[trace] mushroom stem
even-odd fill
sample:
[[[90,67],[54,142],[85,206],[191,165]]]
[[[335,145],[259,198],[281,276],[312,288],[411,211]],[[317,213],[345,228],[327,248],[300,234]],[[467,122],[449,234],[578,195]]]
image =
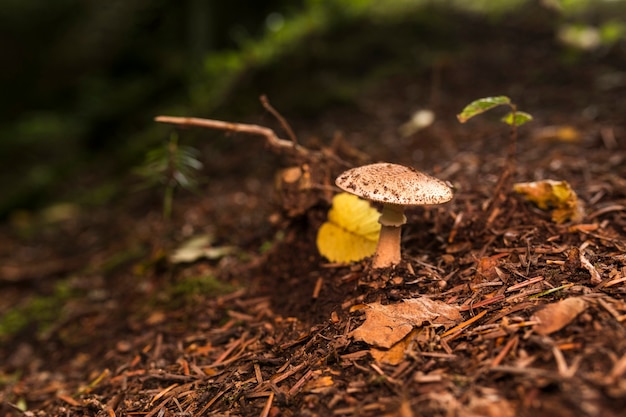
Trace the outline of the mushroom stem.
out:
[[[372,266],[375,269],[384,268],[398,264],[401,260],[401,244],[401,226],[388,226],[382,225],[377,246],[376,252],[373,259]]]
[[[381,225],[381,229],[377,246],[372,265],[373,269],[388,267],[400,263],[401,259],[401,227],[406,221],[404,214],[404,206],[396,204],[384,204],[379,221]]]

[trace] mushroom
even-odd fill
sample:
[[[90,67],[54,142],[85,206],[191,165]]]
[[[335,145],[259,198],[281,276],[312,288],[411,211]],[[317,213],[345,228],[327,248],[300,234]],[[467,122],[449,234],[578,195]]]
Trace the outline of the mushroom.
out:
[[[451,199],[453,195],[451,188],[444,182],[421,172],[411,167],[388,163],[376,163],[351,169],[344,172],[336,179],[336,185],[343,190],[368,200],[383,204],[382,211],[379,221],[381,229],[376,251],[371,266],[376,269],[397,265],[401,260],[401,226],[407,222],[404,213],[405,207],[445,203]]]

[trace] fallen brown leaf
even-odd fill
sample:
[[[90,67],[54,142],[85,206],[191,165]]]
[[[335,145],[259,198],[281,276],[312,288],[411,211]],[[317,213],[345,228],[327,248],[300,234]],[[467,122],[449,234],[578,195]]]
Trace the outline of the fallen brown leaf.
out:
[[[587,306],[586,301],[579,297],[572,297],[555,303],[549,304],[539,310],[533,315],[532,319],[539,322],[534,327],[534,331],[541,335],[547,335],[557,331],[563,328],[576,318],[580,313],[584,311]]]
[[[361,341],[374,346],[388,349],[408,335],[414,328],[428,323],[433,326],[450,326],[461,320],[458,307],[441,302],[421,297],[419,298],[407,299],[395,304],[385,305],[378,303],[368,304],[365,310],[365,322],[351,333],[354,340]]]

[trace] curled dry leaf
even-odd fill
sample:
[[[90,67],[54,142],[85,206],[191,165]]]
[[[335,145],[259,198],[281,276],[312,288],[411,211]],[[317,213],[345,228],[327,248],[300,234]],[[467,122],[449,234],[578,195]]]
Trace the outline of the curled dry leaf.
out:
[[[169,261],[175,264],[195,262],[201,259],[208,259],[213,260],[221,258],[235,252],[235,248],[229,246],[211,247],[212,237],[208,235],[201,235],[192,238],[185,242],[169,256]]]
[[[478,276],[486,280],[490,281],[499,279],[498,267],[502,261],[500,259],[508,255],[509,254],[505,253],[499,254],[487,257],[481,257],[479,260],[476,268]]]
[[[440,326],[449,327],[461,321],[461,316],[457,307],[438,301],[422,297],[418,298],[408,299],[396,304],[384,305],[378,303],[368,304],[365,310],[365,322],[351,333],[354,340],[361,341],[373,346],[388,349],[403,339],[416,327],[422,326],[428,323],[433,326]]]
[[[578,222],[582,220],[584,213],[584,209],[582,204],[576,194],[567,181],[545,180],[540,181],[514,184],[514,191],[522,195],[529,201],[533,203],[543,210],[552,209],[552,220],[557,223],[562,223],[569,220],[574,222]]]
[[[534,327],[534,331],[541,335],[547,335],[557,331],[563,328],[573,321],[578,315],[586,309],[587,303],[582,297],[573,297],[549,304],[539,310],[533,315],[532,320],[539,322]]]
[[[587,269],[591,276],[590,282],[595,285],[602,283],[602,278],[599,272],[593,264],[589,260],[585,255],[585,250],[589,245],[589,241],[587,241],[582,244],[578,250],[579,256],[580,265],[586,269]]]
[[[431,110],[426,109],[417,111],[412,115],[410,120],[400,126],[398,130],[402,137],[407,137],[412,135],[420,130],[425,128],[431,125],[435,120],[435,113]]]

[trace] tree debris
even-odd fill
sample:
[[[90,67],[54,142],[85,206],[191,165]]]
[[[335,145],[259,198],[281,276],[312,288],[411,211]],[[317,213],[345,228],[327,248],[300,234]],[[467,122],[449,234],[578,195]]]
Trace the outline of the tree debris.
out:
[[[534,313],[532,320],[538,321],[532,328],[537,333],[543,335],[547,335],[560,330],[570,323],[587,308],[587,303],[582,297],[571,297],[560,301],[543,306],[540,310]]]

